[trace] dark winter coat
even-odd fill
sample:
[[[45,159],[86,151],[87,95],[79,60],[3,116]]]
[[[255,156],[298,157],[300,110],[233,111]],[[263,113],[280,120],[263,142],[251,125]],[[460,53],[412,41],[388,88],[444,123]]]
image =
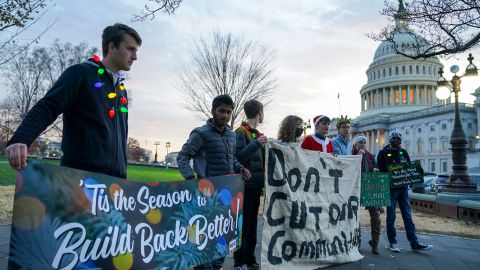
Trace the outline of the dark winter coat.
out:
[[[377,159],[377,163],[378,167],[381,172],[388,172],[388,166],[393,164],[406,163],[411,163],[410,158],[408,152],[404,149],[403,148],[393,149],[390,145],[386,145],[378,154]]]
[[[237,160],[235,156],[235,134],[229,126],[225,126],[223,132],[217,129],[213,123],[213,119],[209,119],[205,125],[194,129],[190,134],[189,138],[182,148],[177,157],[177,162],[180,172],[185,179],[190,179],[195,177],[194,170],[198,178],[213,176],[218,176],[236,173],[239,173],[243,167]],[[191,167],[190,162],[193,158],[194,172]]]
[[[236,156],[239,162],[243,165],[249,170],[251,174],[251,178],[249,181],[245,181],[245,187],[256,188],[261,188],[264,186],[265,174],[265,166],[264,162],[265,152],[264,148],[262,144],[256,140],[252,138],[252,133],[255,138],[261,135],[257,130],[252,128],[246,123],[242,123],[240,127],[235,130],[236,136]]]
[[[122,104],[121,100],[126,101],[127,97],[126,90],[119,90],[120,81],[114,83],[112,77],[101,62],[96,63],[89,59],[89,61],[74,65],[67,69],[47,93],[27,114],[8,144],[23,143],[29,147],[39,135],[63,113],[63,127],[61,148],[63,153],[61,160],[61,165],[78,169],[107,174],[113,176],[125,178],[127,173],[127,162],[126,146],[128,127],[127,123],[128,113],[119,111],[121,106],[127,108],[127,104]],[[113,118],[108,117],[111,109],[116,110]],[[117,93],[115,98],[108,98],[108,93]],[[102,83],[100,88],[94,86],[98,82]],[[104,70],[103,74],[98,73],[99,68]]]

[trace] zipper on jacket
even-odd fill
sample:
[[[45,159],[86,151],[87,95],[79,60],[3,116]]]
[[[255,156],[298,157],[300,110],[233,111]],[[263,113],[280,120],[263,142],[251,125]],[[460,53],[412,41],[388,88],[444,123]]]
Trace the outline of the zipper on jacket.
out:
[[[231,173],[230,168],[229,150],[229,146],[226,140],[225,134],[225,132],[222,136],[225,149],[225,156],[227,163],[227,174]],[[235,168],[234,169],[235,171]]]
[[[118,133],[117,135],[118,118],[122,116],[119,113],[118,115],[114,117],[113,122],[114,122],[113,145],[112,149],[114,150],[113,157],[111,163],[111,173],[117,175],[117,173],[120,173],[115,170],[115,165],[117,164],[118,154],[119,149],[118,148],[118,140],[117,142]],[[113,82],[113,78],[109,73],[109,78],[112,83],[113,87],[113,89],[117,94],[117,85],[119,80],[117,78],[117,82]],[[118,99],[116,99],[115,102],[115,107],[118,108]]]

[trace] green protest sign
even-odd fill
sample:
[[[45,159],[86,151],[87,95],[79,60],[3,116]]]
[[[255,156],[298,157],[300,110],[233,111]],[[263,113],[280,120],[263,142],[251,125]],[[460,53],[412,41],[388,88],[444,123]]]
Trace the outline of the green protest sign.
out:
[[[362,172],[361,181],[361,202],[362,206],[378,207],[390,205],[390,173],[372,172]]]
[[[391,178],[391,188],[406,186],[416,183],[423,183],[423,171],[419,161],[416,161],[412,163],[407,163],[393,164],[388,167],[390,172]]]

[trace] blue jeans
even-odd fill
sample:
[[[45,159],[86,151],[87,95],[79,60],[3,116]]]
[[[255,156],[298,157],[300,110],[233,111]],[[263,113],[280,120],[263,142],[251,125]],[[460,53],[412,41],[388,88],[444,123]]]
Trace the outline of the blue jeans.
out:
[[[409,204],[408,195],[408,190],[406,187],[401,189],[391,189],[391,205],[387,207],[387,218],[386,222],[388,239],[390,244],[397,244],[396,235],[395,222],[396,216],[395,211],[397,203],[398,203],[402,216],[404,224],[406,231],[407,238],[412,248],[418,245],[415,228],[412,218],[411,213],[411,209]]]

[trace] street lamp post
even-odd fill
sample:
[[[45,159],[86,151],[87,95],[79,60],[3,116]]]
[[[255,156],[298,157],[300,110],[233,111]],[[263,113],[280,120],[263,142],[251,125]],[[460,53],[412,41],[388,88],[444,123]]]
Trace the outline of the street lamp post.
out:
[[[309,118],[308,122],[304,122],[303,125],[304,137],[306,137],[306,130],[310,128],[311,128],[311,121]]]
[[[166,142],[166,147],[167,155],[168,157],[168,153],[170,146],[170,142]]]
[[[159,140],[158,142],[157,140],[154,144],[156,148],[155,151],[155,155],[153,164],[154,162],[155,164],[159,162],[157,161],[158,151],[158,147],[160,144]]]
[[[165,158],[165,165],[167,169],[169,165],[168,158],[168,153],[170,146],[170,142],[166,142],[166,150],[167,152]]]
[[[472,62],[473,58],[471,54],[470,54],[468,59],[470,63],[465,71],[464,75],[458,76],[459,66],[454,65],[449,69],[454,75],[451,81],[447,81],[443,76],[443,69],[439,70],[440,77],[437,83],[438,87],[436,94],[437,98],[442,99],[448,98],[453,91],[455,98],[455,118],[453,130],[450,139],[453,165],[452,168],[452,172],[449,177],[449,181],[445,186],[445,191],[463,193],[471,193],[476,192],[476,184],[472,182],[467,170],[466,159],[466,155],[468,148],[468,142],[461,123],[459,107],[458,94],[461,90],[460,86],[462,77],[475,76],[479,75],[476,67]]]

